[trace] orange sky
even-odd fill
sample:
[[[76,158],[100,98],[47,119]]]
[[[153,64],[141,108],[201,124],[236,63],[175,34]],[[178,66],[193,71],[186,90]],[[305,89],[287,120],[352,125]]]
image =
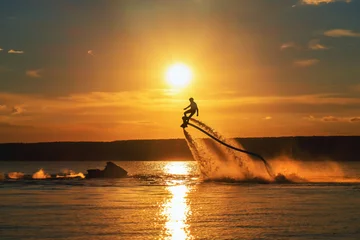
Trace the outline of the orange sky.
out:
[[[126,139],[184,138],[180,127],[183,110],[189,103],[188,98],[193,96],[200,109],[200,119],[228,137],[251,137],[313,135],[360,135],[360,87],[359,80],[360,32],[353,20],[360,18],[356,9],[360,9],[360,5],[353,1],[260,1],[205,1],[195,0],[173,1],[122,1],[103,2],[88,1],[53,3],[42,1],[32,4],[22,0],[20,4],[0,3],[1,15],[5,17],[3,27],[8,34],[0,42],[0,142],[77,141],[108,141]],[[165,71],[175,62],[181,62],[189,66],[194,74],[190,84],[184,88],[175,88],[166,82]]]

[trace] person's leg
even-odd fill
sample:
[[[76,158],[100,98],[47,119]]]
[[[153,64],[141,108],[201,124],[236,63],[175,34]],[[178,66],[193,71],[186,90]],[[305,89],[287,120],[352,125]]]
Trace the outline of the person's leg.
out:
[[[190,111],[190,114],[188,118],[186,119],[188,119],[187,122],[189,122],[190,118],[194,115],[196,111]]]
[[[190,113],[191,115],[192,112],[190,108],[189,110],[188,110],[184,112],[184,116],[187,117],[186,113],[187,114]]]

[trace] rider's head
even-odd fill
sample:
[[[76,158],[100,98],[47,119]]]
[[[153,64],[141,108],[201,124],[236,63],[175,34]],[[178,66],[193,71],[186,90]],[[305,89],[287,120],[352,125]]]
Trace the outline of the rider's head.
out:
[[[190,99],[189,97],[189,101],[192,102],[195,100],[191,97]]]

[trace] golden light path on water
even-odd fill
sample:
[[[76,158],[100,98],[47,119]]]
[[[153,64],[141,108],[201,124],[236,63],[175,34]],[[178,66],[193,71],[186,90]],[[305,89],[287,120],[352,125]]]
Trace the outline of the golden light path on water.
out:
[[[189,173],[188,165],[184,162],[170,162],[166,164],[164,168],[165,171],[164,172],[168,174],[186,175]]]
[[[166,220],[165,227],[166,231],[166,235],[165,239],[177,239],[175,240],[190,239],[191,237],[189,227],[187,223],[187,219],[191,212],[190,208],[187,201],[187,195],[190,190],[183,180],[171,180],[168,184],[167,190],[170,192],[171,196],[164,204],[162,213]],[[164,168],[165,172],[169,174],[177,174],[184,175],[188,174],[189,170],[187,164],[183,162],[172,162],[167,164]]]

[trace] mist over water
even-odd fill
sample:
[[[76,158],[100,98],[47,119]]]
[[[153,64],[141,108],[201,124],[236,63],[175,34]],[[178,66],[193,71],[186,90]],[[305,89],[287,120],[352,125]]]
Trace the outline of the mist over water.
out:
[[[295,160],[287,156],[282,156],[266,161],[271,167],[274,177],[269,175],[265,165],[262,161],[254,160],[247,155],[221,145],[222,144],[206,144],[204,140],[193,138],[187,130],[184,130],[185,138],[192,153],[194,158],[198,161],[204,178],[208,180],[225,180],[246,181],[287,183],[292,182],[360,182],[360,178],[352,178],[345,175],[340,164],[331,160],[319,162],[303,161]],[[196,125],[222,141],[237,148],[244,149],[242,145],[233,139],[227,139],[214,129],[203,122],[195,119],[191,119]]]

